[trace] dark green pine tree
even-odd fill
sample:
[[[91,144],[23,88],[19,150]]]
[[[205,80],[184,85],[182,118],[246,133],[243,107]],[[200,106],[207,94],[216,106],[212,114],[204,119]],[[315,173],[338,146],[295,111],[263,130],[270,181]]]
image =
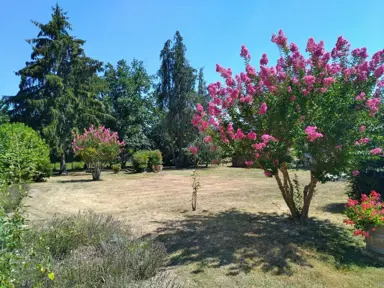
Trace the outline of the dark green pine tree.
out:
[[[196,136],[191,124],[194,102],[196,98],[195,86],[196,78],[195,71],[190,65],[185,55],[186,51],[186,47],[183,42],[184,41],[178,30],[175,35],[173,46],[170,40],[166,42],[160,54],[161,64],[158,74],[159,80],[159,84],[157,88],[158,101],[166,116],[164,124],[165,128],[165,136],[168,141],[169,151],[176,162],[176,166],[181,167],[186,164],[186,159],[183,150],[191,141]]]
[[[208,103],[210,100],[210,96],[207,89],[206,83],[204,79],[204,74],[203,72],[204,68],[200,68],[199,70],[198,79],[197,99],[197,101],[196,103],[200,103],[203,107],[207,108],[208,104]]]
[[[85,41],[70,35],[71,26],[66,13],[57,5],[53,9],[52,18],[46,25],[32,20],[34,25],[40,29],[37,37],[26,41],[32,45],[31,61],[27,62],[25,67],[16,73],[22,78],[17,95],[4,97],[9,110],[11,121],[23,122],[29,126],[39,131],[48,142],[56,155],[60,155],[61,162],[60,173],[66,173],[65,159],[71,148],[72,131],[97,123],[104,110],[102,103],[98,98],[97,72],[102,68],[102,63],[86,56],[82,47]]]

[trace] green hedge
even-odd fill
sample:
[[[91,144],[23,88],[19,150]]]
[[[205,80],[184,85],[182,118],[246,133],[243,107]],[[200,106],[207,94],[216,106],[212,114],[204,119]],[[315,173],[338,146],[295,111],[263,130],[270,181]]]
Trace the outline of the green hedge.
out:
[[[382,195],[382,199],[384,199],[384,159],[380,158],[373,158],[367,157],[358,164],[359,170],[359,175],[351,178],[350,183],[350,188],[348,191],[348,196],[353,199],[359,200],[361,198],[361,194],[369,194],[373,190],[374,190]]]
[[[132,159],[132,163],[133,167],[136,172],[153,171],[152,167],[155,165],[162,165],[162,155],[160,151],[158,150],[151,151],[145,150],[140,150],[133,154]]]
[[[0,177],[7,183],[18,183],[27,182],[32,180],[39,181],[43,178],[51,176],[52,171],[49,158],[50,150],[48,146],[40,137],[36,131],[29,127],[21,123],[14,123],[0,125],[0,169],[1,173]]]

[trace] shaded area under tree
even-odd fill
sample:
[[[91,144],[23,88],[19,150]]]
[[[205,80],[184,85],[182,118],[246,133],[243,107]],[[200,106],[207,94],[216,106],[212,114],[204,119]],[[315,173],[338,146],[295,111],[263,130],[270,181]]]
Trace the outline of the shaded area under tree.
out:
[[[198,268],[192,273],[199,273],[206,267],[216,268],[228,265],[228,275],[236,275],[242,271],[247,273],[257,266],[265,272],[293,275],[292,263],[303,266],[311,266],[308,260],[313,257],[319,260],[333,264],[336,268],[347,268],[354,265],[361,267],[384,267],[384,263],[380,263],[360,253],[361,243],[358,239],[353,237],[349,231],[326,220],[310,219],[306,225],[295,224],[283,215],[262,213],[255,214],[234,210],[230,210],[214,215],[198,215],[186,216],[185,220],[163,222],[164,227],[158,229],[156,239],[164,243],[171,256],[169,266],[175,266],[196,263]]]

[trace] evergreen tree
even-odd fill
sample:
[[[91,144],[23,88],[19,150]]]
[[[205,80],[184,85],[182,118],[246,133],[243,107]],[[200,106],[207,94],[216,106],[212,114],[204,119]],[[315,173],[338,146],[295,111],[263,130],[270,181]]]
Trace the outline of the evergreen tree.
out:
[[[161,66],[158,75],[160,81],[157,90],[157,95],[160,106],[165,114],[164,129],[164,137],[168,143],[169,149],[168,149],[174,160],[178,159],[175,164],[179,167],[183,166],[186,162],[183,150],[193,138],[195,133],[190,124],[193,116],[193,104],[196,98],[195,86],[196,78],[195,71],[190,65],[185,56],[186,50],[181,34],[177,31],[175,35],[173,46],[171,40],[167,40],[160,54]]]
[[[52,18],[46,25],[32,20],[34,25],[40,29],[37,37],[26,41],[32,45],[31,61],[27,62],[25,67],[16,73],[22,78],[17,95],[6,97],[6,102],[9,108],[9,113],[12,121],[23,122],[40,132],[47,140],[54,152],[60,155],[61,160],[60,173],[66,173],[65,157],[70,150],[72,137],[71,132],[79,128],[88,127],[90,123],[97,124],[99,117],[103,112],[103,108],[98,98],[95,84],[96,74],[102,68],[102,63],[86,56],[82,47],[85,41],[70,35],[71,26],[66,13],[57,4],[53,8]]]
[[[197,103],[200,103],[203,107],[207,108],[208,104],[208,103],[210,100],[210,96],[208,92],[206,83],[204,79],[204,74],[203,72],[204,68],[200,68],[199,70],[198,79],[197,99]]]

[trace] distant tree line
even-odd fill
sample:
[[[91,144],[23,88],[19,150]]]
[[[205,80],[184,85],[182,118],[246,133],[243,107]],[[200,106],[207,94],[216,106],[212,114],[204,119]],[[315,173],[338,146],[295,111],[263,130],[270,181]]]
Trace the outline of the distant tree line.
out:
[[[199,134],[191,125],[195,105],[198,101],[204,106],[209,102],[202,68],[196,69],[192,67],[186,57],[186,48],[179,30],[175,34],[174,39],[166,41],[160,53],[160,66],[156,75],[149,75],[142,61],[133,59],[130,63],[123,59],[114,64],[109,63],[105,64],[87,56],[83,48],[85,41],[72,35],[68,15],[56,4],[52,9],[51,19],[47,24],[31,21],[39,30],[37,36],[26,41],[32,48],[31,59],[15,74],[21,77],[18,94],[10,96],[4,96],[1,101],[0,122],[22,122],[36,130],[44,138],[51,148],[51,161],[60,160],[60,173],[66,173],[66,160],[74,155],[71,149],[72,133],[82,131],[92,125],[104,125],[119,134],[120,139],[126,143],[121,156],[123,164],[136,150],[147,149],[159,149],[163,154],[165,163],[183,167],[192,163],[185,149],[199,138]]]

